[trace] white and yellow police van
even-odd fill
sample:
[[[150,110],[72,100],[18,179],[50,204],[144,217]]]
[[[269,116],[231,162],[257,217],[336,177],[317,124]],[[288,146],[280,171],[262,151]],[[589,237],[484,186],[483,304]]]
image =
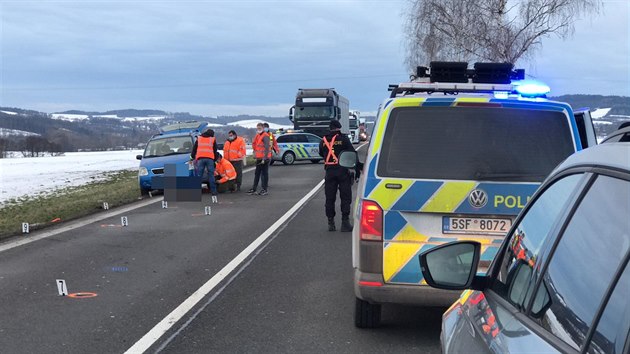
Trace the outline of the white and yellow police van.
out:
[[[482,243],[481,272],[489,265],[516,216],[553,168],[574,152],[597,143],[589,114],[575,114],[569,104],[544,99],[549,87],[523,80],[524,70],[512,70],[512,64],[478,63],[470,70],[467,63],[433,62],[430,68],[419,67],[417,78],[411,82],[390,86],[391,96],[381,104],[358,188],[354,214],[353,249],[354,286],[356,298],[355,323],[357,327],[376,327],[380,324],[381,304],[396,303],[429,306],[449,305],[457,298],[458,293],[429,288],[423,280],[418,255],[423,251],[441,244],[458,240],[474,240]]]

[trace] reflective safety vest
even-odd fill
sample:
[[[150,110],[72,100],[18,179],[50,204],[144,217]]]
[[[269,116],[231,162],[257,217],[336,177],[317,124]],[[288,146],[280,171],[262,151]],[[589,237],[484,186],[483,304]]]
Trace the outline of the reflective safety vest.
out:
[[[216,164],[215,172],[215,176],[220,176],[220,178],[217,182],[220,184],[227,182],[227,181],[236,179],[237,174],[233,166],[227,159],[223,158],[218,162]]]
[[[269,135],[272,148],[275,152],[277,155],[280,151],[277,141],[276,137],[272,134],[274,133],[268,133]]]
[[[197,140],[197,145],[196,160],[203,158],[207,158],[214,159],[215,155],[213,150],[215,139],[214,137],[207,137],[199,136]]]
[[[254,155],[256,159],[271,159],[272,155],[271,148],[269,150],[266,157],[265,156],[265,149],[264,140],[263,142],[264,137],[269,137],[269,134],[265,132],[256,135],[253,142],[252,146],[254,150]]]
[[[224,145],[223,151],[224,153],[224,158],[230,161],[240,161],[244,159],[246,155],[246,145],[244,141],[241,137],[237,137],[234,141],[227,140]]]
[[[328,153],[325,159],[325,165],[338,165],[339,162],[337,157],[334,151],[334,145],[338,135],[334,135],[331,141],[329,143],[326,137],[323,137],[323,142],[324,146],[328,149]]]

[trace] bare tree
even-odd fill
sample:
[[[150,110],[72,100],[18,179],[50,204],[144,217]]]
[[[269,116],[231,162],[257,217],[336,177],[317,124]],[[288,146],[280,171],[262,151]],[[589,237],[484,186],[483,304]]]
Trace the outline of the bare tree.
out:
[[[515,63],[519,60],[529,59],[541,47],[542,39],[554,35],[566,40],[574,31],[574,23],[582,14],[599,13],[602,0],[410,0],[409,10],[405,27],[407,56],[406,63],[412,71],[418,65],[424,65],[433,60],[480,61],[507,62]]]

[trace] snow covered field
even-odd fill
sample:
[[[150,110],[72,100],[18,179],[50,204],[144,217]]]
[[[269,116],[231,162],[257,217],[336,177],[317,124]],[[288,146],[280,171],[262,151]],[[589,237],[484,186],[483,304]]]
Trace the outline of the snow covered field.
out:
[[[52,156],[29,158],[10,158],[0,159],[0,204],[10,199],[25,196],[32,196],[42,193],[48,193],[61,188],[80,185],[106,177],[108,172],[130,169],[138,169],[139,161],[134,157],[138,154],[142,154],[141,150],[126,151],[96,152],[81,152],[67,153],[63,156]]]
[[[52,156],[29,158],[8,158],[0,159],[0,205],[11,199],[26,196],[34,196],[42,193],[47,194],[65,187],[81,185],[104,178],[108,173],[128,169],[137,170],[140,162],[134,157],[144,152],[140,150],[127,150],[125,151],[91,152],[75,152],[67,153],[63,156]],[[253,154],[251,146],[247,146],[247,155]]]

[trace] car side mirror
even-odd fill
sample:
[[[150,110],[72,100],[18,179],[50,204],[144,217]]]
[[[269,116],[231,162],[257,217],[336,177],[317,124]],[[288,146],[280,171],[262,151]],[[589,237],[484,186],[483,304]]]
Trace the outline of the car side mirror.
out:
[[[138,160],[142,160],[142,157],[144,156],[140,155],[136,155],[136,159]]]
[[[289,111],[289,117],[290,121],[294,122],[294,116],[295,106],[292,106]]]
[[[476,275],[480,254],[480,243],[475,241],[458,241],[445,244],[435,247],[420,254],[420,267],[425,280],[429,286],[441,289],[452,290],[462,290],[470,288]]]
[[[339,157],[339,165],[346,168],[353,169],[356,167],[358,158],[356,152],[352,151],[342,151]]]

